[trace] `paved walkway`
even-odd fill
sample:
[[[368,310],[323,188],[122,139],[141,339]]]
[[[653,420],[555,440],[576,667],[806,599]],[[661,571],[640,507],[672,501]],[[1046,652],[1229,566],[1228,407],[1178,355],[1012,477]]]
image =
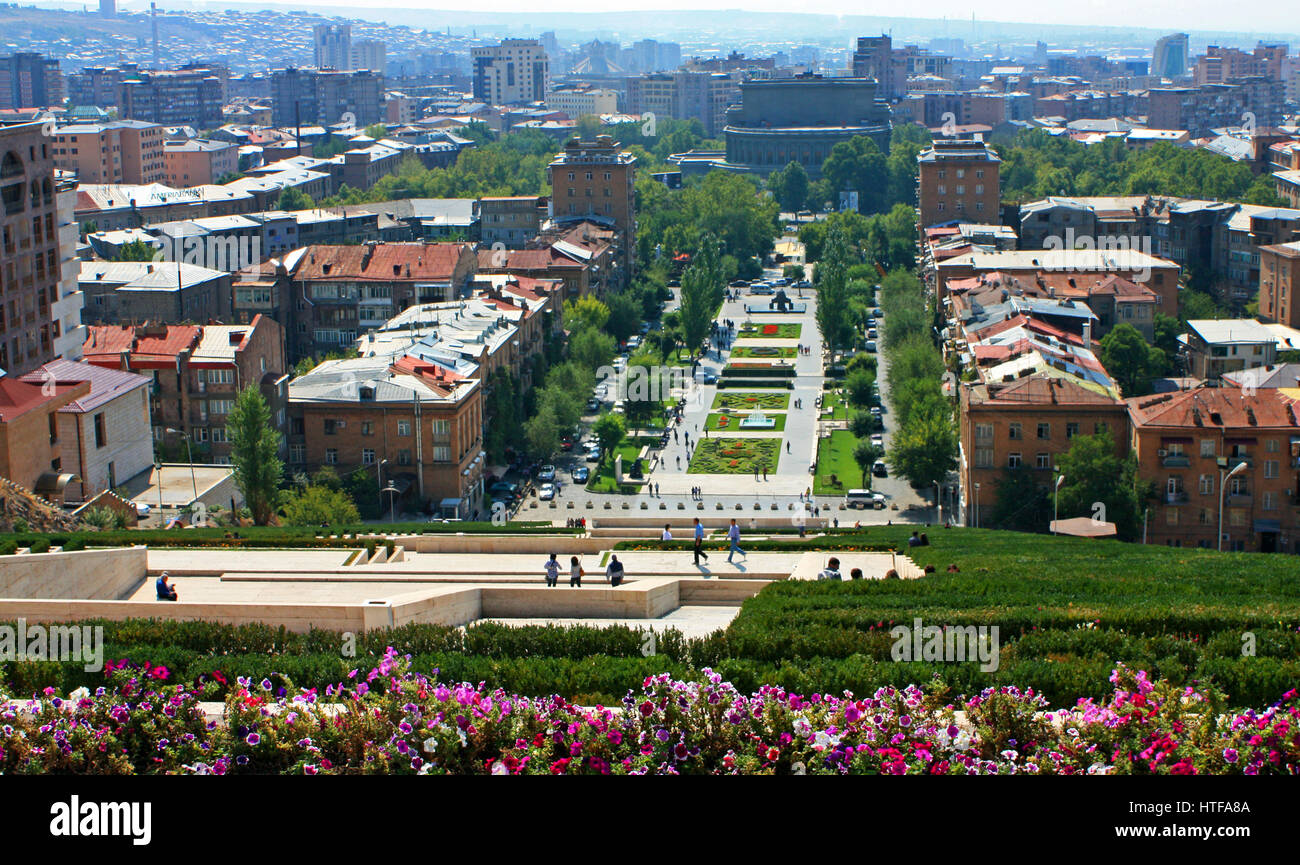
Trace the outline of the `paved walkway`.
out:
[[[654,619],[578,618],[494,618],[478,620],[514,626],[542,625],[602,627],[621,625],[631,628],[641,628],[659,632],[672,628],[681,631],[685,637],[694,638],[707,636],[715,631],[727,628],[739,612],[739,606],[701,606],[685,605],[661,617]],[[654,646],[646,646],[650,651]]]

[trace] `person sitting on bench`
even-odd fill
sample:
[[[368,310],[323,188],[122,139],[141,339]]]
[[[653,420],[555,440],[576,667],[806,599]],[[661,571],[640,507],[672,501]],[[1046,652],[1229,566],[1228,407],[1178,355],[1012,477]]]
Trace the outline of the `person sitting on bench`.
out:
[[[168,584],[169,578],[168,572],[164,571],[156,582],[157,601],[178,601],[178,594],[175,588]]]

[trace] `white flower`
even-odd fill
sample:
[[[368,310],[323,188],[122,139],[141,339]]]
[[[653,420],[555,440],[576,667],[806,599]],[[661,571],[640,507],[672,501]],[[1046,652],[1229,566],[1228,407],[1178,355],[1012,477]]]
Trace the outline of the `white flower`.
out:
[[[89,689],[83,686],[71,691],[68,699],[74,702],[78,702],[82,699],[89,698],[90,694]]]

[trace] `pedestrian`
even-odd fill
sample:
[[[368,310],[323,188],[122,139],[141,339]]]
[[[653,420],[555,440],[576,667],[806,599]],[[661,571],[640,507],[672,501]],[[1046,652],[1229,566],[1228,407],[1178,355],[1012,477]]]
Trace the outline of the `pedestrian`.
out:
[[[677,454],[676,459],[676,465],[677,469],[681,469],[681,456]]]
[[[834,517],[833,522],[834,528],[838,529],[838,517]]]
[[[768,473],[766,468],[765,466],[762,472],[764,481],[767,481],[768,477]]]
[[[826,580],[835,581],[842,581],[842,576],[839,569],[839,560],[835,557],[830,558],[826,567],[818,574],[817,579],[820,581]]]
[[[558,583],[558,577],[561,567],[557,559],[557,554],[551,553],[549,559],[544,566],[546,585],[549,587],[555,587]]]
[[[570,587],[581,587],[581,580],[585,573],[577,556],[571,557],[571,568]]]
[[[859,580],[863,579],[863,571],[859,568],[853,568],[850,573],[851,580]]]
[[[606,569],[606,579],[614,587],[620,585],[624,578],[625,573],[622,563],[618,560],[616,555],[612,555],[609,563]]]
[[[703,550],[704,530],[700,520],[697,516],[694,520],[694,565],[699,566],[701,557],[707,562],[708,556]]]
[[[788,454],[791,453],[791,446],[789,441],[787,439],[786,445]]]
[[[739,553],[747,560],[747,553],[739,546],[740,536],[740,530],[734,518],[732,518],[728,532],[728,539],[730,543],[729,555],[727,559],[728,563],[732,563],[734,554]]]
[[[664,529],[661,536],[661,541],[672,541],[672,536],[669,524],[665,524]]]

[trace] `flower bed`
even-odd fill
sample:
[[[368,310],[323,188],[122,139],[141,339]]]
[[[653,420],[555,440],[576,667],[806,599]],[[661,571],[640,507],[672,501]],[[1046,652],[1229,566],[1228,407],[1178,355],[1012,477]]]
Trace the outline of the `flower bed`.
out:
[[[775,425],[763,428],[756,427],[750,428],[743,426],[741,422],[749,416],[750,412],[742,410],[728,413],[712,413],[707,416],[706,423],[706,428],[712,431],[719,432],[749,431],[756,432],[779,432],[784,430],[787,415],[783,414],[771,414],[767,416]]]
[[[742,346],[735,346],[731,351],[731,357],[736,358],[792,358],[796,356],[796,349],[792,347],[758,346]]]
[[[756,466],[761,473],[765,467],[768,472],[775,472],[780,456],[780,438],[716,439],[700,439],[687,473],[706,474],[753,474]]]
[[[467,684],[453,684],[416,671],[390,649],[372,670],[358,670],[321,692],[239,677],[228,691],[225,724],[206,724],[198,703],[207,697],[207,684],[169,685],[170,670],[148,664],[115,670],[106,686],[62,696],[51,691],[0,711],[0,770],[7,774],[748,774],[1296,774],[1300,769],[1300,702],[1293,688],[1271,707],[1220,716],[1214,692],[1177,688],[1120,666],[1112,675],[1113,691],[1103,702],[1084,701],[1072,709],[1048,713],[1040,696],[1011,687],[987,689],[958,704],[912,685],[864,694],[796,694],[772,685],[744,695],[711,669],[696,681],[680,681],[667,674],[649,676],[615,708],[582,709],[559,697],[523,696]]]
[[[769,324],[742,326],[737,333],[737,339],[756,339],[765,338],[770,339],[774,338],[781,339],[797,339],[801,336],[802,324],[798,323],[779,323],[775,324]]]
[[[760,409],[766,411],[784,411],[788,410],[790,398],[789,394],[757,392],[753,393],[740,392],[716,393],[712,409],[749,410]]]

